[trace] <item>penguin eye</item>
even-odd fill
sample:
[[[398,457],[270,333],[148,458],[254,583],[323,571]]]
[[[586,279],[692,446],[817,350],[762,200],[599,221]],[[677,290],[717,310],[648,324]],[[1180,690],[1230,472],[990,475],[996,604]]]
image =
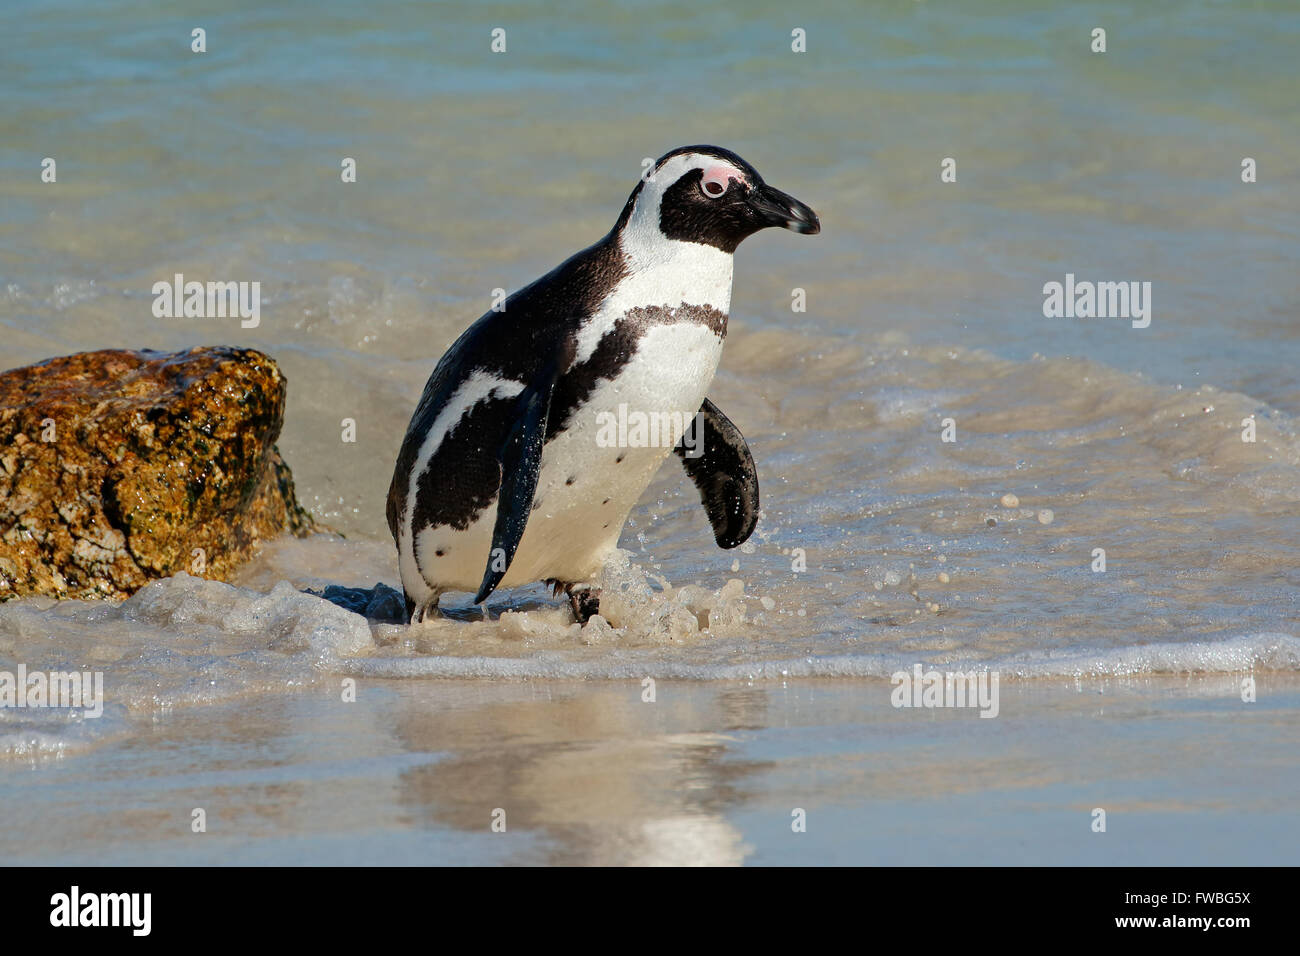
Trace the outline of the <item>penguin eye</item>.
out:
[[[699,179],[699,191],[712,199],[717,199],[730,189],[732,179],[736,177],[736,170],[722,164],[718,164],[706,170]]]
[[[708,198],[720,198],[727,190],[729,181],[721,181],[717,179],[706,179],[701,182],[701,190]]]
[[[707,179],[699,184],[699,191],[707,196],[711,199],[718,199],[718,197],[727,191],[727,183],[718,181],[718,179]]]

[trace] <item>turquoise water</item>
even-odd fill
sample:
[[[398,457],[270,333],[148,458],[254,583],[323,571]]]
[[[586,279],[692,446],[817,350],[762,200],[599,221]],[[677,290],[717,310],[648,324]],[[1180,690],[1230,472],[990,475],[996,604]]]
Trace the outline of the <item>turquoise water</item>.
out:
[[[207,330],[154,328],[130,310],[145,280],[179,266],[254,275],[277,288],[286,325],[313,283],[357,270],[381,285],[413,285],[429,305],[464,303],[471,318],[486,285],[521,283],[610,222],[641,158],[689,141],[727,143],[817,204],[829,226],[819,247],[760,238],[762,265],[737,280],[738,314],[762,312],[757,277],[779,258],[795,277],[819,290],[809,322],[847,333],[899,328],[923,340],[993,348],[1019,360],[1035,353],[1084,355],[1170,382],[1211,382],[1296,411],[1298,394],[1281,346],[1295,347],[1295,247],[1300,11],[1293,2],[1054,5],[999,3],[808,4],[795,15],[776,3],[703,11],[693,4],[231,4],[215,15],[204,5],[38,3],[4,7],[0,155],[6,211],[0,238],[17,362],[55,346],[210,340]],[[1156,322],[1140,337],[1109,324],[1045,323],[1037,306],[1042,284],[1067,272],[1156,282]],[[45,309],[84,295],[98,301],[98,328],[68,329]],[[38,161],[49,154],[61,163],[57,188],[39,184]],[[359,183],[343,189],[337,175],[340,156],[359,159]],[[1237,175],[1243,155],[1259,161],[1259,182],[1245,187]],[[938,161],[957,158],[958,184],[939,184]],[[1089,53],[1089,30],[1107,28],[1108,53]],[[190,53],[189,29],[207,29],[208,53]],[[789,52],[793,26],[807,30],[808,53]],[[506,29],[506,53],[489,52],[491,29]]]

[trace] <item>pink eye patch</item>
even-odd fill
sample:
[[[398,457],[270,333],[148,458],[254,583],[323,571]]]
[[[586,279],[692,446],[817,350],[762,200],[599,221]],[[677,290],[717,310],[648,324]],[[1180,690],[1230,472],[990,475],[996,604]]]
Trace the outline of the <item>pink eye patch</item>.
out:
[[[702,176],[701,187],[708,195],[719,196],[725,192],[731,180],[735,179],[739,180],[743,178],[740,172],[732,166],[724,164],[719,164],[705,169]]]

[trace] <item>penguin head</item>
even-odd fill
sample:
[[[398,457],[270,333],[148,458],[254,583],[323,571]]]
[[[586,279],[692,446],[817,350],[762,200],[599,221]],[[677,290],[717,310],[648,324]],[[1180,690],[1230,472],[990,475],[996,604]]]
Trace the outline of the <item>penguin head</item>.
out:
[[[648,243],[664,239],[704,244],[732,254],[742,240],[765,227],[780,226],[802,234],[817,234],[820,230],[819,218],[810,207],[791,196],[766,184],[756,170],[738,155],[720,147],[702,145],[677,148],[661,157],[633,191],[615,230]]]

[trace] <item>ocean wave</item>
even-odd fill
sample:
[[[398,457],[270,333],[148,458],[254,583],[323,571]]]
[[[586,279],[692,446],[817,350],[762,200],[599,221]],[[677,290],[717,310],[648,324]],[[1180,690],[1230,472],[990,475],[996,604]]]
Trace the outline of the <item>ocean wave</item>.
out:
[[[1003,678],[1092,678],[1243,673],[1257,671],[1300,672],[1300,637],[1282,633],[1237,636],[1219,641],[1138,645],[1107,649],[1076,649],[1060,652],[1033,652],[992,659],[967,660],[944,658],[940,663],[905,655],[835,655],[704,663],[676,660],[671,657],[614,653],[600,659],[575,659],[556,652],[538,652],[526,657],[446,656],[353,659],[338,662],[340,673],[373,678],[471,678],[517,680],[639,680],[645,678],[706,681],[756,681],[827,678],[888,678],[919,663],[927,670],[996,672]]]

